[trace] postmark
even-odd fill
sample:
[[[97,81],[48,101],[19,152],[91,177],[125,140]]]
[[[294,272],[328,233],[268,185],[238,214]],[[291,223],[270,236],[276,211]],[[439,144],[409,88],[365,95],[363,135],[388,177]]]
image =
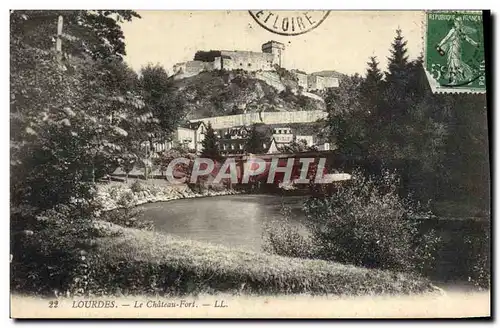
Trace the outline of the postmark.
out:
[[[486,93],[485,76],[485,63],[482,12],[432,11],[428,11],[426,15],[425,44],[425,62],[426,74],[433,92],[441,93],[445,92],[454,93]]]
[[[254,10],[249,12],[250,14],[259,25],[268,31],[279,35],[292,36],[304,34],[318,27],[329,15],[330,11],[287,11],[265,10]]]

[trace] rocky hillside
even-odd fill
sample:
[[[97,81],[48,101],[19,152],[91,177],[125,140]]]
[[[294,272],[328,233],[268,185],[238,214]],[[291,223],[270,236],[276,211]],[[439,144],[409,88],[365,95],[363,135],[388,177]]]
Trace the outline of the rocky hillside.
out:
[[[237,114],[252,112],[270,111],[325,110],[324,101],[319,97],[313,98],[301,92],[293,75],[285,70],[279,70],[275,72],[247,72],[238,70],[236,71],[215,71],[203,72],[195,76],[173,81],[175,88],[175,97],[182,102],[188,119]]]

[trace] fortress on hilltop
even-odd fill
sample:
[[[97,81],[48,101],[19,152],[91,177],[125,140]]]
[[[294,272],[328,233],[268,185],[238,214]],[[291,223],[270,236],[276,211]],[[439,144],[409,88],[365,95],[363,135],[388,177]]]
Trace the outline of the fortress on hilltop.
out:
[[[256,72],[275,71],[275,67],[282,67],[285,45],[276,41],[268,41],[262,45],[262,52],[244,51],[213,50],[207,51],[198,51],[195,53],[194,60],[180,63],[174,65],[173,69],[174,79],[180,79],[190,77],[205,71],[224,70],[233,70],[240,69],[250,72]],[[327,76],[322,76],[315,74],[309,74],[296,70],[291,71],[297,78],[297,84],[305,90],[322,90],[326,88],[338,87],[339,81],[337,77]],[[271,78],[268,76],[262,76],[264,80]]]

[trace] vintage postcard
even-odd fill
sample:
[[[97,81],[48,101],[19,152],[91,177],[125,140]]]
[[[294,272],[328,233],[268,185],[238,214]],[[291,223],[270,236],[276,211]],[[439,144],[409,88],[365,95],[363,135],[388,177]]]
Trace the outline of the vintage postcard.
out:
[[[40,10],[10,10],[10,274],[11,318],[490,318],[491,196],[488,118],[491,104],[487,94],[492,72],[488,56],[491,46],[490,11],[397,11],[270,10],[228,11]]]

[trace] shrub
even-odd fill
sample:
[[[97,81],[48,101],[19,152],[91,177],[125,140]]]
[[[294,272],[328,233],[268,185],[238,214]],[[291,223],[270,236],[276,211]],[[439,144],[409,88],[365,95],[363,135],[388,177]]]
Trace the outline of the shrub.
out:
[[[126,227],[131,227],[139,229],[148,230],[153,230],[153,226],[154,226],[152,221],[138,220],[138,217],[142,214],[143,210],[136,206],[135,199],[133,192],[129,190],[125,190],[119,197],[116,203],[120,208],[115,210],[109,211],[104,213],[102,219],[106,221]],[[144,187],[141,183],[139,188],[145,188]]]
[[[477,287],[481,289],[489,289],[490,287],[491,276],[490,269],[490,232],[488,228],[482,235],[485,238],[479,238],[476,236],[466,236],[464,240],[469,249],[468,253],[469,261],[469,280]]]
[[[290,221],[290,209],[283,206],[282,211],[283,218],[280,220],[275,220],[270,223],[265,223],[263,231],[264,237],[264,241],[263,250],[269,253],[284,256],[303,258],[310,258],[314,257],[314,244],[310,237],[303,232],[301,232],[298,226]]]
[[[147,190],[146,189],[146,188],[139,180],[135,180],[133,184],[132,184],[130,188],[132,191],[132,192],[136,193]]]
[[[111,186],[108,190],[109,196],[113,199],[118,199],[123,189],[118,186]]]
[[[419,208],[408,200],[401,198],[398,194],[399,179],[396,174],[385,171],[380,177],[365,177],[358,172],[353,172],[353,180],[347,185],[340,186],[331,196],[324,198],[311,198],[305,203],[304,208],[308,224],[318,248],[317,257],[323,259],[372,268],[389,269],[399,271],[419,271],[432,263],[439,239],[431,233],[423,235],[419,233],[416,222],[412,218],[416,215]]]
[[[11,265],[11,288],[16,291],[50,295],[61,293],[79,294],[85,292],[88,266],[86,254],[95,246],[93,239],[96,234],[91,219],[95,214],[94,204],[87,202],[79,202],[75,204],[56,206],[39,214],[14,212],[11,216],[13,225],[11,240],[11,253],[13,257]],[[20,226],[26,230],[20,231]]]
[[[106,212],[101,219],[124,227],[127,227],[150,231],[154,229],[153,221],[147,220],[139,220],[138,218],[143,212],[143,210],[137,207],[128,207],[119,209]]]
[[[303,207],[306,217],[305,223],[312,237],[304,237],[286,219],[278,225],[266,228],[266,250],[284,256],[315,258],[371,268],[388,269],[397,271],[424,272],[433,262],[439,239],[433,231],[426,234],[419,233],[417,225],[411,218],[415,216],[418,207],[407,200],[400,198],[397,192],[399,181],[395,174],[384,172],[383,177],[364,177],[358,172],[353,172],[353,181],[337,188],[329,197],[312,197],[306,201]]]
[[[124,191],[118,198],[116,202],[116,204],[120,207],[124,208],[128,208],[134,205],[135,205],[135,201],[134,194],[130,191],[126,190],[128,191]]]

